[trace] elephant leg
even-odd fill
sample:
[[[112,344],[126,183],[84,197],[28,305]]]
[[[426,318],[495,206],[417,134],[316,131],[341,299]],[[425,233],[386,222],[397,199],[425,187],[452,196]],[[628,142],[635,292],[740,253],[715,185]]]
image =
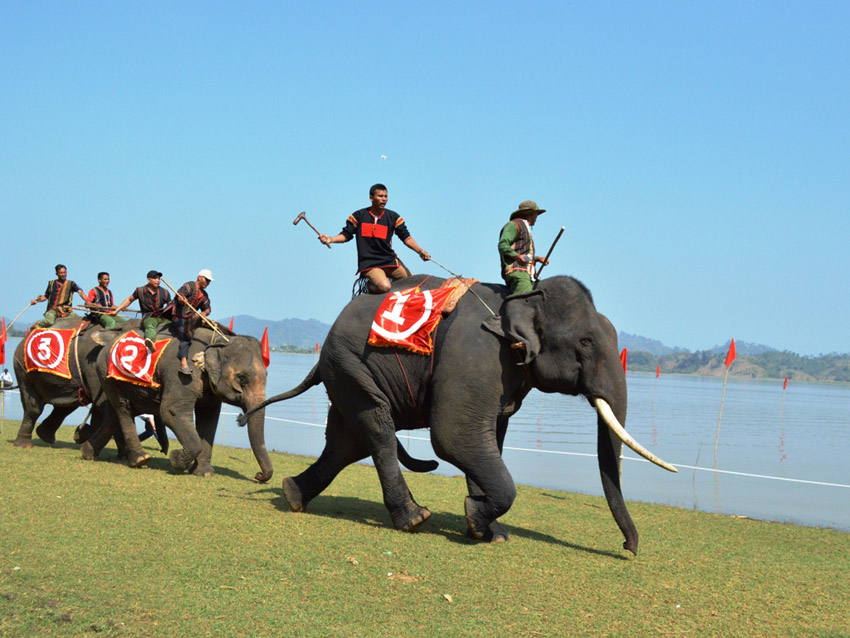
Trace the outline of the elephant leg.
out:
[[[49,445],[53,445],[56,439],[55,435],[65,418],[75,410],[77,406],[65,407],[58,407],[54,406],[48,416],[36,428],[36,433],[41,440]]]
[[[495,542],[499,542],[509,540],[510,535],[507,529],[496,520],[494,520],[487,525],[488,531],[484,532],[481,536],[476,536],[471,525],[467,531],[467,535],[472,538],[479,538]],[[503,446],[509,420],[507,416],[500,416],[497,420],[496,441],[500,456],[503,452]],[[474,501],[480,501],[486,498],[484,490],[467,473],[466,478],[469,496]]]
[[[292,510],[297,512],[305,511],[310,501],[324,491],[344,468],[369,456],[369,451],[360,439],[349,429],[342,416],[332,405],[328,412],[325,447],[320,456],[312,465],[299,475],[285,478],[283,482],[284,495]]]
[[[24,415],[16,438],[13,445],[19,448],[32,448],[32,435],[35,424],[43,411],[45,405],[41,397],[29,388],[21,387],[20,396]]]
[[[469,496],[465,499],[464,508],[470,535],[474,538],[494,542],[509,540],[509,533],[497,520],[509,510],[516,497],[515,484],[501,456],[498,432],[500,423],[495,430],[485,425],[475,428],[463,425],[452,427],[449,434],[443,428],[431,426],[432,442],[437,455],[460,468],[467,477]]]
[[[221,407],[220,403],[214,405],[196,406],[195,413],[196,430],[199,436],[201,450],[196,460],[196,465],[192,473],[196,475],[208,477],[214,475],[214,469],[211,463],[212,450],[217,429]]]
[[[357,431],[365,433],[366,445],[370,450],[381,484],[385,505],[390,513],[394,528],[413,533],[431,516],[430,511],[415,502],[400,469],[397,451],[395,425],[389,408],[386,404],[381,403],[365,410],[357,410]]]
[[[193,420],[193,409],[174,410],[176,411],[162,410],[161,414],[163,422],[174,432],[183,449],[171,451],[169,457],[174,471],[178,473],[184,472],[190,468],[202,452],[201,440],[195,428]]]
[[[121,439],[118,458],[126,458],[126,454],[121,455],[123,442],[123,437],[117,427],[118,418],[108,401],[104,400],[94,406],[91,413],[91,421],[80,426],[75,430],[75,441],[81,442],[81,453],[84,460],[93,460],[97,458],[112,436],[116,435],[116,440]]]

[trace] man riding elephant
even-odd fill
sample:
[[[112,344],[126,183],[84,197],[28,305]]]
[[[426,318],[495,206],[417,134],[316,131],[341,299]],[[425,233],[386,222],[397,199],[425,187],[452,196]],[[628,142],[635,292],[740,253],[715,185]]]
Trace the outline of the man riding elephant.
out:
[[[180,373],[186,375],[192,375],[192,370],[188,364],[187,356],[193,337],[194,331],[201,322],[201,316],[208,317],[211,311],[210,299],[206,289],[213,280],[212,274],[209,269],[202,269],[195,280],[184,283],[176,292],[175,302],[172,314],[175,331],[180,342],[177,355],[181,362]]]
[[[147,274],[147,284],[138,288],[117,307],[109,312],[110,315],[116,315],[130,305],[134,300],[138,299],[142,316],[142,324],[144,332],[145,344],[150,352],[154,350],[153,340],[160,325],[170,322],[171,312],[171,297],[168,291],[160,286],[162,273],[156,270],[150,270]]]
[[[43,318],[32,327],[47,328],[53,325],[58,318],[69,316],[76,316],[71,309],[73,293],[77,293],[85,305],[86,299],[81,288],[73,281],[67,279],[67,267],[61,263],[55,266],[56,279],[49,281],[45,292],[31,301],[31,305],[47,300],[48,304]]]
[[[83,318],[91,324],[98,324],[108,329],[124,322],[123,318],[109,314],[109,311],[116,309],[112,292],[109,288],[110,276],[108,272],[103,271],[98,273],[98,285],[91,289],[86,297],[86,307],[91,309],[90,313]]]
[[[356,237],[358,260],[358,275],[367,279],[367,290],[372,293],[384,293],[390,289],[391,282],[411,275],[392,248],[392,238],[394,234],[401,238],[402,242],[421,257],[424,262],[430,260],[430,254],[420,247],[410,234],[403,218],[396,212],[386,208],[388,198],[387,187],[382,184],[375,184],[370,188],[369,195],[371,203],[370,207],[357,210],[348,217],[345,225],[340,233],[332,237],[325,234],[319,234],[319,240],[326,245],[347,242]]]

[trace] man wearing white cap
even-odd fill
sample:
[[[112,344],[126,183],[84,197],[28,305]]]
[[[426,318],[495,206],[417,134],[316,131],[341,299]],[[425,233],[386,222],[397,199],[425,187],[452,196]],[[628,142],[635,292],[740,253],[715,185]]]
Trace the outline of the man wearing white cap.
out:
[[[173,320],[176,333],[180,342],[177,355],[181,362],[180,374],[191,375],[192,371],[187,362],[188,351],[191,344],[195,328],[199,325],[200,321],[193,308],[205,316],[210,314],[211,309],[209,296],[205,290],[213,279],[211,271],[207,269],[203,269],[199,272],[196,280],[184,283],[178,290],[173,312]]]

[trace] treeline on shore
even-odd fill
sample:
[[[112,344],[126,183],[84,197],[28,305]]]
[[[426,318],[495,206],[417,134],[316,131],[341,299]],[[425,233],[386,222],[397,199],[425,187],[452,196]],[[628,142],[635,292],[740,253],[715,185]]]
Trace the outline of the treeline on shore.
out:
[[[739,354],[731,364],[729,375],[734,377],[783,379],[787,376],[791,380],[803,381],[850,382],[850,354],[833,354],[817,356],[802,356],[792,352],[775,350],[758,354],[746,355]],[[628,351],[628,370],[633,371],[656,372],[659,366],[662,373],[689,374],[716,376],[724,376],[726,371],[725,364],[726,352],[719,353],[710,351],[680,352],[658,356],[647,352],[637,351]]]

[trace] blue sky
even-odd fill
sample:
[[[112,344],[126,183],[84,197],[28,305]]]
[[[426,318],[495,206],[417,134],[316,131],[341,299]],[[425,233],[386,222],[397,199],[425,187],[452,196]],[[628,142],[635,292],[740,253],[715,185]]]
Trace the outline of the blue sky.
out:
[[[302,209],[321,231],[336,234],[349,213],[368,204],[368,187],[378,181],[389,185],[389,207],[403,214],[416,240],[441,264],[465,276],[498,282],[497,232],[520,201],[531,198],[547,209],[534,230],[539,252],[545,252],[561,225],[567,229],[545,274],[570,274],[583,281],[618,329],[696,351],[736,338],[806,354],[850,351],[847,250],[850,165],[849,2],[440,2],[49,2],[8,0],[0,5],[0,273],[0,313],[11,318],[44,288],[58,261],[88,291],[100,270],[110,270],[115,297],[124,298],[156,267],[175,287],[209,267],[217,280],[210,286],[214,317],[315,318],[330,324],[349,298],[356,263],[354,244],[322,247],[309,227],[290,223]],[[445,274],[398,244],[399,255],[417,272]],[[24,325],[39,318],[43,303],[24,314]]]

